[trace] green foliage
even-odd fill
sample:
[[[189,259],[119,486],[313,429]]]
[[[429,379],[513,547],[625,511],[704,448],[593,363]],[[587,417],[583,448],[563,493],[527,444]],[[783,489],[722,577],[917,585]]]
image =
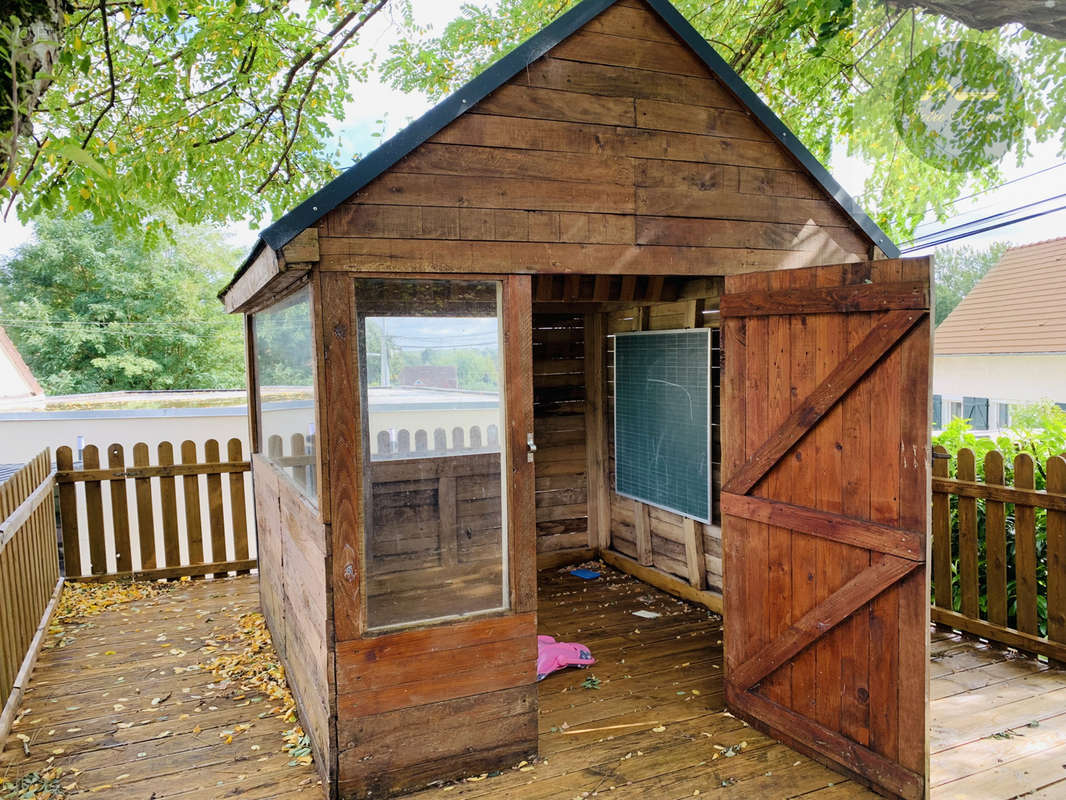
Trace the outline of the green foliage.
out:
[[[0,265],[0,320],[49,394],[81,393],[135,389],[239,388],[244,382],[243,346],[240,320],[225,314],[215,295],[231,270],[237,254],[211,229],[180,229],[174,245],[147,247],[136,236],[119,237],[110,224],[94,224],[85,217],[40,221],[35,241],[25,244]]]
[[[943,248],[937,251],[934,260],[935,282],[935,321],[937,326],[943,322],[951,312],[973,288],[980,279],[998,262],[1009,245],[1005,242],[997,242],[984,249],[971,246],[963,246],[952,248]]]
[[[951,457],[949,471],[950,476],[957,475],[958,451],[966,447],[974,452],[976,477],[979,483],[985,480],[984,457],[994,449],[1003,454],[1005,484],[1012,485],[1014,481],[1014,459],[1024,453],[1032,457],[1035,465],[1034,484],[1037,490],[1046,489],[1046,465],[1049,458],[1066,454],[1066,412],[1049,402],[1012,409],[1013,427],[1008,434],[992,439],[975,437],[967,420],[953,419],[933,441],[947,450]],[[1048,564],[1046,511],[1038,509],[1034,513],[1035,532],[1038,629],[1043,636],[1047,630],[1047,578]],[[1015,570],[1015,524],[1014,505],[1006,504],[1006,547],[1008,626],[1017,627],[1017,578]],[[952,495],[949,502],[952,560],[952,602],[954,611],[961,611],[961,586],[959,560],[958,496]],[[979,609],[987,614],[987,563],[985,501],[977,500]]]
[[[365,77],[372,58],[343,58],[338,54],[356,42],[361,24],[379,10],[383,2],[330,3],[319,0],[145,0],[125,4],[75,0],[62,18],[62,38],[54,66],[20,82],[13,103],[5,86],[2,98],[17,110],[24,126],[0,155],[0,202],[19,196],[18,214],[24,219],[87,212],[152,236],[175,221],[188,224],[254,219],[283,212],[337,174],[338,153],[331,129],[352,96],[350,87]],[[12,49],[12,39],[0,36],[0,58]],[[0,124],[0,144],[8,131]]]
[[[828,163],[835,145],[873,165],[861,202],[893,238],[906,239],[931,209],[943,220],[951,214],[950,202],[966,187],[977,191],[997,184],[1001,176],[995,164],[964,172],[942,170],[912,152],[901,139],[897,125],[896,88],[907,67],[923,51],[956,40],[983,45],[1013,70],[1022,83],[1008,113],[985,121],[988,127],[957,132],[981,145],[1007,139],[1020,126],[1025,133],[1012,152],[1020,162],[1033,143],[1054,139],[1066,146],[1066,94],[1060,90],[1066,79],[1066,44],[1012,25],[980,32],[949,19],[879,3],[844,0],[725,0],[710,5],[704,0],[674,0],[677,8],[784,120],[821,161]],[[382,73],[393,85],[439,97],[455,89],[573,4],[562,0],[499,0],[487,8],[469,5],[438,36],[418,25],[408,2],[404,39],[391,49]]]

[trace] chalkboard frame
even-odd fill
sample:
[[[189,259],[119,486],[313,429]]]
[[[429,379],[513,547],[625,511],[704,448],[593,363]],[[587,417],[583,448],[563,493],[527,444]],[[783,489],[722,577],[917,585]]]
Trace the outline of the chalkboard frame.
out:
[[[616,494],[709,525],[713,514],[713,496],[710,468],[712,456],[713,426],[710,421],[713,414],[713,383],[711,374],[712,366],[712,328],[694,328],[619,332],[614,335],[616,342],[613,354],[613,365],[615,385],[615,412],[613,416],[614,439],[613,443],[615,462],[614,490]],[[707,374],[707,413],[706,462],[708,466],[707,495],[707,516],[702,517],[648,498],[620,490],[618,484],[618,419],[617,408],[618,388],[620,384],[618,366],[618,339],[639,336],[654,336],[666,334],[702,335],[706,338]]]

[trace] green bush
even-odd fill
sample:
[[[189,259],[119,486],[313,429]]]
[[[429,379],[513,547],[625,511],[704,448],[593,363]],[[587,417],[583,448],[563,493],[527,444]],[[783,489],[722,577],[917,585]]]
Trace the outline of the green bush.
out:
[[[960,449],[967,448],[974,451],[977,481],[984,482],[984,458],[990,450],[1002,452],[1004,463],[1004,480],[1007,485],[1014,484],[1014,458],[1025,452],[1034,457],[1034,487],[1043,490],[1046,486],[1046,464],[1050,457],[1066,453],[1066,412],[1049,402],[1013,409],[1013,427],[1004,435],[994,438],[979,438],[973,434],[966,419],[954,419],[933,440],[934,444],[943,446],[951,456],[949,474],[953,477],[957,475],[957,455]],[[1037,568],[1037,604],[1039,631],[1042,636],[1047,633],[1047,570],[1046,511],[1036,508],[1035,521]],[[1015,561],[1015,520],[1013,504],[1006,504],[1006,545],[1008,626],[1017,626],[1017,603]],[[949,498],[952,553],[952,606],[955,611],[961,611],[961,585],[958,554],[959,550],[958,497],[953,495]],[[982,617],[987,616],[987,584],[985,518],[985,501],[977,500],[979,606]]]

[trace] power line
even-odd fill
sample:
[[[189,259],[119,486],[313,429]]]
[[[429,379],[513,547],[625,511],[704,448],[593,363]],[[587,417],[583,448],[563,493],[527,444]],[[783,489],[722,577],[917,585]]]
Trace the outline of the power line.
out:
[[[1066,160],[1049,166],[1028,174],[1020,176],[988,188],[977,191],[957,198],[944,204],[947,206],[953,206],[965,200],[971,199],[997,190],[1002,188],[1040,175],[1062,167],[1066,166]]]
[[[912,250],[919,246],[930,246],[915,244],[927,239],[936,237],[954,231],[960,230],[1004,217],[1018,212],[1054,201],[1066,198],[1066,193],[1061,193],[1056,195],[999,212],[980,218],[961,223],[899,243],[906,245],[916,245],[907,249]],[[1023,221],[1019,219],[1014,221]],[[1033,217],[1025,217],[1028,219]],[[1007,222],[1003,224],[1011,224]]]
[[[903,249],[903,253],[939,246],[1011,225],[1066,210],[1066,204],[1055,208],[1049,209],[1019,218],[1003,221],[977,230],[964,232],[944,239]]]

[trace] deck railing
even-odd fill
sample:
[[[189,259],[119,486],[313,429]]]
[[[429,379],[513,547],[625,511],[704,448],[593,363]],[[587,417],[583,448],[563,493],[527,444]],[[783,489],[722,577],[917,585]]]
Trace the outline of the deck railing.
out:
[[[983,457],[983,480],[979,480],[974,451],[964,448],[957,453],[955,475],[951,476],[951,455],[941,446],[934,447],[932,531],[933,621],[1063,663],[1066,659],[1066,458],[1056,455],[1040,465],[1027,453],[1019,454],[1007,465],[1001,452],[992,450]]]
[[[153,465],[147,443],[137,443],[132,449],[132,465],[119,443],[106,447],[107,466],[102,468],[99,449],[92,444],[82,450],[80,468],[75,468],[74,454],[69,447],[60,447],[56,452],[65,571],[66,577],[80,580],[151,579],[245,572],[257,565],[250,551],[254,546],[254,523],[249,525],[250,487],[245,486],[250,465],[244,458],[239,439],[228,440],[225,459],[221,458],[219,442],[210,438],[199,453],[197,444],[186,439],[177,449],[170,441],[158,444]]]
[[[51,469],[50,453],[47,448],[0,486],[0,743],[7,737],[61,587],[56,539],[56,520],[53,496],[54,474]]]

